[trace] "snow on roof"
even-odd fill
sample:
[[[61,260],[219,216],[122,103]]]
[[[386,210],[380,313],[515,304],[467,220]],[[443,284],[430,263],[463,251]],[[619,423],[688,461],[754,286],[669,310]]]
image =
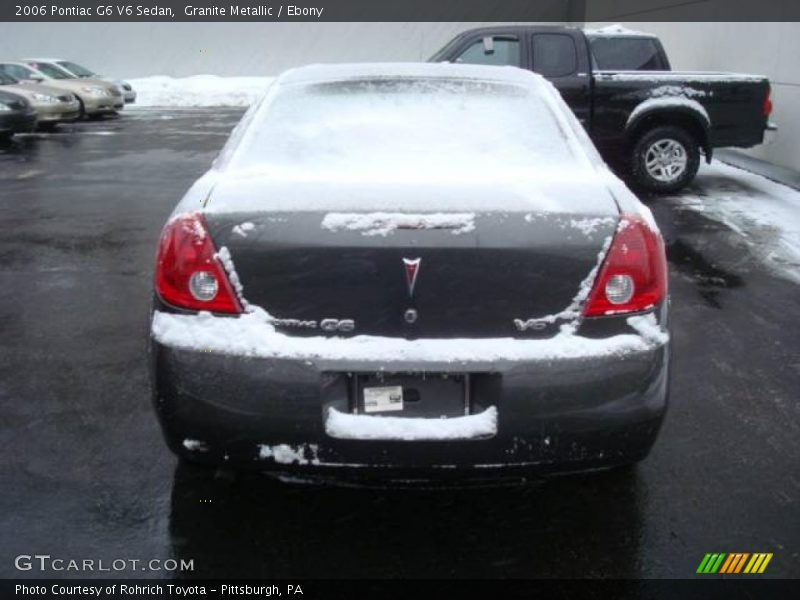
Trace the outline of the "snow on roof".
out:
[[[584,31],[587,36],[600,37],[604,36],[613,37],[621,37],[625,36],[636,37],[646,37],[655,38],[655,35],[650,33],[637,31],[627,28],[620,24],[613,24],[597,28],[585,28]]]
[[[300,67],[288,70],[277,79],[280,84],[310,83],[357,79],[427,78],[454,78],[473,79],[532,85],[545,81],[542,77],[532,72],[515,67],[443,63],[345,63],[341,64],[319,64]]]

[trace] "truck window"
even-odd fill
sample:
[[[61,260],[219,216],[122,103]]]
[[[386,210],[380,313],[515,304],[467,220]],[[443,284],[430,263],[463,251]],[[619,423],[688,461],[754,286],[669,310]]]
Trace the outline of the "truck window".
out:
[[[590,37],[590,44],[596,68],[600,70],[667,70],[667,66],[664,62],[655,40],[651,38],[619,37],[603,36],[605,37]]]
[[[520,55],[519,40],[515,37],[504,36],[502,37],[494,36],[492,39],[493,50],[487,53],[483,39],[477,40],[473,43],[457,57],[453,62],[460,63],[506,66],[520,66]]]
[[[577,51],[572,36],[564,34],[544,33],[533,35],[533,70],[545,77],[561,77],[573,74],[577,68]]]

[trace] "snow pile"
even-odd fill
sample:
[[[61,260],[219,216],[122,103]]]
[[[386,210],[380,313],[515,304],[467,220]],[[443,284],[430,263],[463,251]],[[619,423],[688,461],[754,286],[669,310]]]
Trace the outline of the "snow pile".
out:
[[[342,413],[333,408],[328,409],[325,425],[326,433],[331,437],[339,439],[360,440],[434,441],[477,439],[494,436],[497,432],[497,409],[493,406],[478,414],[458,417],[437,419],[357,415]]]
[[[155,310],[152,323],[152,335],[158,342],[172,347],[241,356],[308,361],[320,360],[329,362],[385,364],[396,363],[487,364],[502,361],[542,361],[620,356],[649,351],[667,341],[635,333],[618,335],[602,339],[582,337],[567,329],[550,339],[524,340],[511,338],[447,339],[425,339],[409,340],[401,338],[361,335],[349,338],[316,336],[310,337],[293,337],[278,332],[270,323],[271,317],[261,309],[254,309],[236,318],[216,317],[204,311],[196,315],[172,314]]]
[[[672,196],[664,200],[680,205],[685,209],[700,212],[713,219],[721,222],[741,236],[756,256],[775,272],[800,283],[800,191],[793,189],[760,176],[715,160],[711,165],[702,164],[698,176],[693,184],[679,195]]]
[[[222,77],[211,75],[198,75],[193,77],[175,78],[164,76],[154,76],[128,80],[137,92],[136,104],[129,105],[128,109],[140,107],[194,107],[217,106],[249,106],[264,94],[274,77]]]
[[[379,213],[330,213],[325,216],[321,224],[322,228],[332,231],[347,230],[358,231],[367,236],[386,236],[398,229],[426,230],[431,229],[451,229],[453,234],[460,234],[474,231],[475,227],[474,221],[475,213],[436,213],[424,214],[390,213],[377,212]]]

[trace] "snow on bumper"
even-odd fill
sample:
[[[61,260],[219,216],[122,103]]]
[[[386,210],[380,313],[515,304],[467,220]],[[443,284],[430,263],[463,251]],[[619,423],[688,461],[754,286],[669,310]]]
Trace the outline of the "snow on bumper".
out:
[[[654,315],[630,317],[627,322],[635,332],[601,339],[583,337],[566,330],[548,340],[523,340],[510,338],[456,339],[420,339],[416,340],[362,335],[349,338],[333,337],[291,337],[276,331],[269,321],[269,316],[261,311],[255,311],[235,318],[214,316],[208,313],[185,315],[154,311],[151,336],[159,343],[174,348],[238,356],[328,363],[329,369],[349,363],[364,365],[389,365],[428,364],[428,368],[435,368],[460,365],[473,368],[498,362],[530,362],[622,356],[648,352],[666,344],[670,336],[657,325]]]
[[[338,439],[363,440],[432,441],[481,439],[493,436],[497,433],[497,408],[492,406],[478,414],[444,419],[395,417],[347,414],[337,411],[334,407],[328,410],[325,425],[326,432],[330,437]]]

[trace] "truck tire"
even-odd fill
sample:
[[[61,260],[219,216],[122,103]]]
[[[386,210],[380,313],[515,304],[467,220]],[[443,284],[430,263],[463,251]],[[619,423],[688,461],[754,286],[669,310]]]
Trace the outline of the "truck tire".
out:
[[[643,133],[634,143],[631,160],[631,171],[634,181],[647,191],[662,193],[676,192],[690,183],[694,178],[698,170],[700,161],[700,150],[698,142],[689,132],[679,126],[658,126]]]

